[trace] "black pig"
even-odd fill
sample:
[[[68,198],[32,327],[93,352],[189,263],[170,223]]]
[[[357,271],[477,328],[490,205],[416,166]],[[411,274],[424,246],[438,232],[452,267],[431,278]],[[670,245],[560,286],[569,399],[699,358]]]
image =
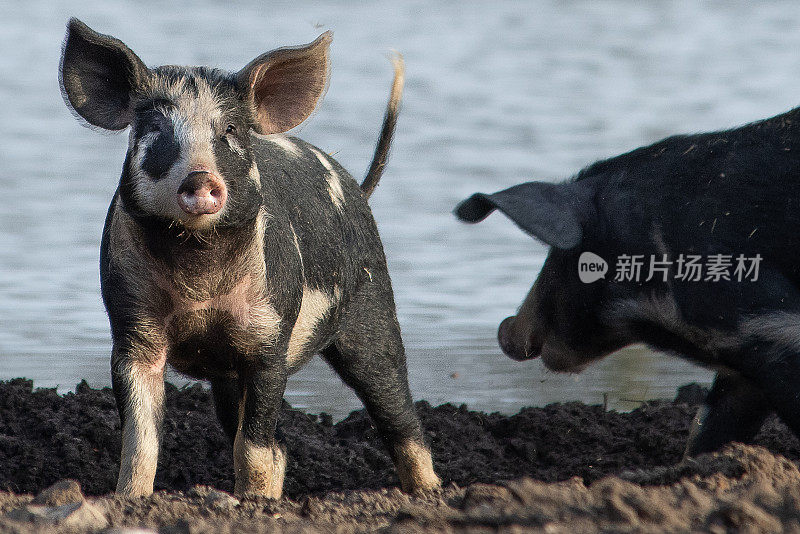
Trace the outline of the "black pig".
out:
[[[395,463],[404,491],[428,490],[439,486],[407,385],[405,357],[381,241],[366,200],[381,175],[394,127],[402,86],[402,64],[396,63],[395,82],[374,160],[362,189],[336,161],[320,150],[300,140],[279,134],[301,123],[312,112],[327,86],[331,33],[325,33],[309,45],[277,49],[256,58],[236,74],[203,67],[164,66],[149,69],[125,44],[71,19],[62,54],[60,81],[67,106],[91,125],[110,131],[130,128],[129,144],[118,188],[108,212],[101,245],[101,288],[112,331],[112,382],[123,427],[121,465],[116,492],[133,497],[152,493],[163,414],[165,364],[189,376],[210,381],[220,422],[233,443],[236,493],[281,497],[286,461],[284,449],[275,439],[277,419],[288,376],[319,352],[364,402]]]
[[[527,232],[551,246],[547,260],[516,316],[503,320],[498,331],[499,344],[508,356],[520,360],[541,356],[550,370],[576,371],[626,345],[640,341],[658,350],[682,356],[717,371],[714,385],[696,420],[686,453],[691,455],[714,450],[729,441],[750,441],[767,415],[774,411],[800,436],[800,261],[795,257],[800,251],[800,107],[781,115],[727,131],[674,137],[589,166],[563,184],[528,182],[491,195],[475,194],[457,207],[455,215],[468,222],[480,221],[497,208]],[[603,275],[605,261],[613,266]]]

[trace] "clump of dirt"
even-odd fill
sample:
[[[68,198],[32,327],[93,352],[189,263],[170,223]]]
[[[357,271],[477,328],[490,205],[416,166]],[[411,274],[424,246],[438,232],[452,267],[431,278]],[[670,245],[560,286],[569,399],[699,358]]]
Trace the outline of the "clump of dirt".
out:
[[[113,496],[120,452],[120,428],[112,391],[79,385],[76,392],[61,396],[51,389],[33,390],[31,381],[20,379],[0,383],[0,533],[73,529],[100,530],[109,526],[141,526],[176,532],[303,531],[331,530],[367,531],[385,527],[393,531],[466,530],[520,526],[554,532],[640,529],[644,528],[721,530],[759,524],[767,530],[789,528],[800,514],[800,476],[793,461],[800,459],[800,443],[777,419],[769,420],[755,442],[765,448],[734,446],[719,454],[679,463],[701,390],[683,387],[675,401],[653,401],[629,413],[608,412],[597,406],[571,403],[524,409],[515,415],[486,414],[451,405],[432,407],[423,401],[416,404],[433,451],[435,466],[446,487],[442,492],[412,497],[400,492],[391,461],[363,409],[336,424],[326,415],[314,416],[284,406],[280,426],[289,455],[284,500],[252,499],[240,501],[225,493],[233,490],[232,449],[216,420],[209,392],[198,386],[178,389],[168,384],[164,437],[156,480],[157,493],[145,499],[120,499]],[[88,497],[70,508],[54,510],[30,503],[32,495],[63,479],[74,479]],[[66,513],[59,521],[42,518]]]

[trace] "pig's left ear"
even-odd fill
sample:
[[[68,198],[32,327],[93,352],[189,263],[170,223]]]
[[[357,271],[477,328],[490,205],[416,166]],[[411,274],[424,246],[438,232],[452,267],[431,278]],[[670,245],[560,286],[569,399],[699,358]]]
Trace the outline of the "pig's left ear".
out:
[[[581,195],[575,183],[558,184],[537,182],[530,182],[521,184],[493,194],[476,193],[458,205],[454,212],[457,217],[465,222],[478,223],[496,209],[500,210],[525,231],[549,245],[562,249],[570,249],[580,244],[583,235],[580,209]]]
[[[329,46],[332,39],[332,32],[328,31],[319,36],[315,41],[306,45],[282,48],[263,54],[252,61],[237,74],[237,80],[240,88],[248,93],[255,108],[257,122],[262,134],[285,132],[303,122],[313,111],[326,89],[329,71]]]
[[[68,22],[68,29],[62,52],[59,76],[63,96],[68,106],[90,124],[108,130],[121,130],[128,126],[133,118],[133,97],[150,76],[149,71],[142,61],[125,44],[113,37],[96,32],[75,17]]]

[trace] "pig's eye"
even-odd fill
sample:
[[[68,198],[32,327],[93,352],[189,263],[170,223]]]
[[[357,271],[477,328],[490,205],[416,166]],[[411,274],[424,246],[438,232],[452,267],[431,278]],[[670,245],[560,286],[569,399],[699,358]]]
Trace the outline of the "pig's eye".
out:
[[[152,133],[159,133],[167,130],[167,119],[160,114],[155,112],[144,117],[142,126],[145,134]]]

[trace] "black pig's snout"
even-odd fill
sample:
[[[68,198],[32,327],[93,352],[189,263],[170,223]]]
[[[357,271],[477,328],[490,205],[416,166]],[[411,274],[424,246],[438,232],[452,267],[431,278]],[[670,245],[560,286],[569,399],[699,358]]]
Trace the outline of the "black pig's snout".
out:
[[[192,215],[215,214],[223,208],[227,198],[227,189],[223,180],[211,172],[204,170],[197,170],[189,173],[183,181],[177,191],[178,203],[183,211]]]
[[[498,330],[498,341],[501,348],[506,355],[515,360],[522,361],[537,357],[541,350],[541,345],[527,335],[520,336],[515,327],[515,316],[509,316],[500,323]]]
[[[514,317],[508,317],[500,323],[498,330],[498,342],[503,352],[509,355],[511,349],[509,339],[509,326]]]

